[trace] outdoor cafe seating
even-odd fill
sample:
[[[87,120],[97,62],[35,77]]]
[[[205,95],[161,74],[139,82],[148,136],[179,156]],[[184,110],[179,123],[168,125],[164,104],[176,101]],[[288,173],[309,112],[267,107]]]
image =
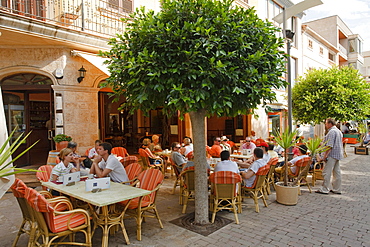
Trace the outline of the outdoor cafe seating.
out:
[[[209,178],[211,184],[211,188],[210,209],[212,213],[212,218],[211,222],[214,223],[215,219],[216,213],[221,210],[229,210],[233,212],[235,218],[236,224],[239,224],[237,213],[241,213],[240,186],[242,180],[240,175],[236,173],[229,171],[220,171],[211,174]]]

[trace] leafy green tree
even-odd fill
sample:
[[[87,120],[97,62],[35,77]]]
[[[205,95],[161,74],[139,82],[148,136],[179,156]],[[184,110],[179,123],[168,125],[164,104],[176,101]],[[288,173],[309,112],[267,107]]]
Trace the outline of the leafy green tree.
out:
[[[317,124],[330,117],[340,121],[355,120],[364,119],[369,113],[370,99],[369,94],[370,84],[367,83],[358,71],[352,67],[345,66],[340,68],[334,67],[327,69],[314,69],[309,71],[303,76],[299,77],[292,91],[293,115],[296,120],[303,123],[313,123]]]
[[[112,76],[108,79],[116,95],[123,95],[127,98],[126,106],[133,110],[140,109],[146,112],[161,106],[167,115],[178,110],[183,114],[189,112],[194,140],[195,172],[196,185],[195,224],[208,224],[208,189],[206,167],[205,117],[213,115],[224,116],[235,116],[239,114],[247,114],[258,106],[276,100],[273,89],[286,85],[281,79],[284,68],[284,55],[281,49],[283,45],[281,38],[276,37],[275,33],[279,30],[270,23],[259,19],[253,9],[242,9],[232,5],[232,0],[184,0],[180,1],[163,0],[162,9],[159,13],[142,9],[136,11],[127,22],[127,32],[110,41],[111,51],[101,54],[110,58],[109,67]]]

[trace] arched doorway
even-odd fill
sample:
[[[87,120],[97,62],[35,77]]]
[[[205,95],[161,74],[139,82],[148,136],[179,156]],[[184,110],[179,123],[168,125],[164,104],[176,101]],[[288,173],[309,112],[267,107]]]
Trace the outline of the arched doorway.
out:
[[[33,131],[26,142],[21,144],[17,151],[13,156],[14,157],[36,141],[40,140],[29,152],[22,156],[19,160],[14,163],[19,167],[32,164],[42,164],[46,163],[48,153],[51,148],[51,143],[48,137],[48,131],[53,129],[53,103],[52,90],[51,86],[53,82],[49,77],[41,74],[27,73],[18,73],[7,76],[0,80],[3,97],[3,101],[7,124],[8,131],[9,133],[17,128],[13,141],[20,135],[25,132]]]

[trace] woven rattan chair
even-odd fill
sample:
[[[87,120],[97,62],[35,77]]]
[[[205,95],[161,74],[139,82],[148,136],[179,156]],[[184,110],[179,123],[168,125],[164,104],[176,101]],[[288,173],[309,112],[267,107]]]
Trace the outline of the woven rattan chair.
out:
[[[221,171],[212,173],[208,180],[211,182],[211,189],[212,187],[211,196],[211,204],[212,218],[211,222],[214,223],[215,217],[217,212],[225,209],[233,211],[236,223],[239,224],[238,216],[237,215],[238,207],[241,208],[239,197],[241,185],[240,184],[242,180],[240,175],[236,173],[229,171]]]
[[[182,197],[183,208],[182,213],[186,213],[186,211],[187,205],[189,201],[194,201],[195,199],[195,182],[194,167],[188,167],[188,168],[182,171],[180,175],[181,181],[180,180],[181,185],[179,186],[181,186],[180,193],[181,191],[180,197]]]
[[[142,172],[142,168],[140,164],[136,163],[132,163],[126,167],[125,168],[127,175],[129,179],[129,181],[123,182],[121,183],[128,183],[128,182],[132,185],[134,185],[137,180],[138,175]]]
[[[262,199],[265,207],[268,207],[264,194],[263,190],[266,178],[267,175],[270,169],[270,167],[266,165],[260,168],[259,169],[255,175],[256,177],[254,182],[252,186],[250,187],[243,186],[241,190],[242,190],[242,198],[252,198],[254,201],[255,206],[255,210],[258,214],[259,208],[258,199]]]
[[[50,165],[43,165],[38,168],[38,172],[36,172],[36,176],[39,181],[42,182],[48,182],[50,179],[51,173],[54,166]],[[42,185],[43,190],[47,190],[47,188],[43,186]]]
[[[271,186],[275,189],[275,183],[274,174],[275,168],[278,162],[279,158],[277,157],[273,158],[271,158],[267,164],[270,168],[268,173],[266,177],[265,184],[265,195],[267,200],[268,198],[268,196],[266,196],[271,194]]]
[[[321,162],[316,162],[314,165],[312,172],[312,186],[315,186],[316,180],[322,180],[324,179],[322,173],[324,165],[324,161],[319,161]]]
[[[126,149],[122,147],[114,147],[113,149],[112,147],[111,153],[116,155],[120,157],[125,157],[129,156],[129,155]]]
[[[295,173],[293,175],[290,171],[290,168],[288,174],[289,179],[298,179],[298,178],[300,174],[300,178],[298,182],[297,180],[297,185],[307,185],[308,189],[309,187],[309,192],[312,193],[311,187],[308,182],[307,179],[307,177],[309,169],[305,169],[306,166],[310,166],[311,162],[311,157],[306,157],[299,160],[295,163],[295,165],[297,168]],[[299,190],[299,195],[301,195],[301,190]]]
[[[143,149],[141,148],[139,148],[139,155],[141,159],[143,166],[143,170],[145,170],[149,168],[160,169],[164,176],[164,164],[163,159],[159,158],[154,159],[159,162],[161,163],[159,164],[150,164],[149,157],[148,153]]]
[[[37,226],[38,224],[34,246],[39,245],[38,241],[41,237],[42,242],[41,246],[49,246],[57,243],[52,243],[61,237],[61,241],[57,244],[67,245],[92,246],[91,241],[91,236],[90,217],[87,211],[80,209],[72,209],[72,205],[68,200],[64,199],[56,200],[52,202],[46,200],[42,195],[32,188],[26,188],[25,198],[27,199],[27,205],[33,217],[37,222]],[[85,239],[85,243],[75,242],[74,234],[78,232],[84,233]],[[69,237],[69,241],[64,241],[66,237]]]
[[[118,203],[124,207],[124,216],[122,219],[129,217],[135,217],[137,224],[137,239],[141,242],[141,233],[142,223],[146,217],[156,218],[160,224],[160,228],[163,228],[163,225],[160,219],[156,206],[156,201],[157,193],[159,189],[162,184],[164,177],[160,170],[154,169],[148,169],[139,174],[138,179],[139,181],[138,186],[139,188],[151,191],[151,194],[144,196],[139,197],[129,200]],[[146,214],[149,213],[150,215]]]

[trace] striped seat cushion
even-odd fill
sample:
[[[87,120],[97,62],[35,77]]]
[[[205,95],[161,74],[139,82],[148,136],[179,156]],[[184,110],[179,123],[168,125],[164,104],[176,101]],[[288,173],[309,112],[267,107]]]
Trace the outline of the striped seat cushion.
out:
[[[138,158],[135,156],[126,156],[128,157],[123,157],[120,161],[124,167],[130,166],[129,165],[134,163],[138,163]]]
[[[140,197],[139,197],[132,199],[128,207],[128,209],[134,209],[138,208],[139,204]],[[142,201],[141,207],[145,207],[149,205],[151,202],[149,198],[150,197],[144,197]],[[130,200],[125,200],[127,201],[118,202],[121,204],[125,206],[126,206],[129,201]]]
[[[55,215],[54,211],[58,211],[53,208],[52,204],[47,201],[42,195],[35,190],[27,187],[26,190],[25,197],[27,200],[29,205],[37,211],[43,213],[46,222],[48,226],[50,231],[55,233],[67,230],[68,228],[67,224],[69,220],[69,227],[76,227],[85,223],[85,219],[84,215],[80,213],[61,215]],[[59,212],[64,207],[62,206],[57,208]]]
[[[250,189],[255,188],[256,185],[259,178],[258,176],[263,175],[267,175],[270,169],[270,165],[268,164],[262,167],[260,167],[255,175],[256,175],[256,179],[254,181],[253,185],[250,187],[245,186],[245,188],[246,188]]]
[[[38,168],[39,171],[42,171],[40,172],[36,172],[36,176],[39,181],[41,181],[45,182],[49,181],[53,167],[54,166],[48,165],[43,165]],[[58,161],[57,163],[59,163]]]
[[[125,167],[126,172],[129,179],[130,180],[134,179],[142,170],[142,167],[136,162],[137,163],[133,163]],[[135,157],[134,155],[133,157]]]
[[[11,189],[13,193],[14,196],[20,198],[24,198],[25,196],[25,192],[27,187],[23,181],[17,178],[16,178],[14,183],[12,184]]]
[[[209,179],[211,183],[216,184],[236,184],[241,182],[242,180],[241,176],[239,174],[229,171],[219,171],[210,175]],[[237,194],[237,191],[236,190],[234,196],[238,195]]]
[[[112,148],[111,152],[112,154],[116,154],[117,156],[124,157],[128,156],[128,153],[126,149],[122,147],[115,147],[113,148]]]

